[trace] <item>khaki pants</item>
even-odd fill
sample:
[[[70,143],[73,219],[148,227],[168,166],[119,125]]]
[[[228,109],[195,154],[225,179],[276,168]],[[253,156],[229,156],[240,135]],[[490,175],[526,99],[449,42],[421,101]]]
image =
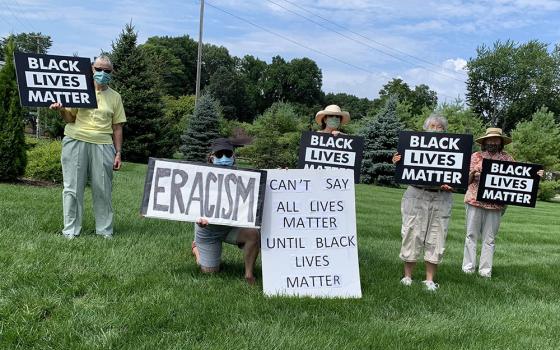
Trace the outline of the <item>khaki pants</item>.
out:
[[[63,202],[64,224],[63,235],[76,236],[80,234],[82,226],[84,191],[89,176],[91,180],[91,186],[93,198],[93,206],[95,217],[96,233],[102,235],[112,235],[113,229],[112,188],[113,164],[115,153],[114,146],[109,144],[95,144],[73,139],[67,136],[62,140],[62,153],[61,158],[63,174]]]
[[[501,220],[502,211],[481,208],[466,204],[466,235],[462,268],[466,272],[474,272],[476,268],[476,262],[477,242],[480,236],[482,243],[479,268],[479,274],[490,277],[492,272],[493,258],[495,247],[495,239],[498,232]]]
[[[439,264],[442,260],[445,248],[445,244],[451,212],[452,204],[452,193],[443,191],[430,191],[423,189],[409,186],[403,196],[401,204],[402,224],[401,234],[402,238],[400,257],[404,262],[416,262],[424,249],[424,260],[434,264]]]

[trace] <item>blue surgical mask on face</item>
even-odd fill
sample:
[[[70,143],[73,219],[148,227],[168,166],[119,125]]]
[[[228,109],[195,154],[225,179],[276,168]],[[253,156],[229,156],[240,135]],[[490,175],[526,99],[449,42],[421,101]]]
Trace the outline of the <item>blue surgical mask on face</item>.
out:
[[[234,158],[232,157],[228,157],[224,155],[220,158],[217,158],[215,155],[213,158],[213,163],[214,165],[227,166],[233,166],[234,160]]]
[[[340,120],[338,117],[330,116],[328,117],[326,117],[326,125],[329,127],[334,128],[338,128],[340,125]]]
[[[112,78],[112,77],[111,73],[108,73],[101,71],[97,72],[94,72],[93,77],[96,82],[101,85],[108,85]]]

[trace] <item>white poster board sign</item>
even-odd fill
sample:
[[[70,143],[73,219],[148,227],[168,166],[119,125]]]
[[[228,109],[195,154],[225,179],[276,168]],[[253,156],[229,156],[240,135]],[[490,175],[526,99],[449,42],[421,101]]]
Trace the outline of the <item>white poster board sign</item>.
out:
[[[266,172],[255,170],[239,170],[229,167],[223,167],[189,162],[150,158],[146,178],[141,213],[146,217],[195,222],[199,217],[206,217],[210,224],[214,224],[241,227],[260,227]]]
[[[263,287],[265,295],[361,298],[357,244],[354,182],[354,172],[350,169],[292,169],[290,170],[268,170],[261,236]]]

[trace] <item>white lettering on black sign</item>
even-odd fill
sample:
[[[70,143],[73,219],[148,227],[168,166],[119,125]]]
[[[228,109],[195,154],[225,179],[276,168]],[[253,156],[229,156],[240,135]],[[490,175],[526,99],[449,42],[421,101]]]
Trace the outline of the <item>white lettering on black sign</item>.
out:
[[[398,151],[402,157],[396,168],[395,175],[396,181],[400,183],[427,186],[439,186],[443,184],[447,184],[455,188],[467,188],[470,155],[472,147],[472,135],[462,134],[456,134],[401,131],[399,135]]]
[[[260,227],[266,173],[261,171],[238,170],[226,167],[208,166],[200,164],[155,159],[151,158],[146,183],[142,211],[143,216],[182,221],[195,221],[200,217],[207,217],[211,224],[217,224],[242,227]]]
[[[29,107],[47,107],[56,102],[62,103],[66,107],[96,108],[97,104],[92,77],[91,64],[89,58],[19,53],[15,53],[14,55],[21,105]]]
[[[355,183],[359,183],[363,149],[363,138],[340,134],[337,136],[328,133],[312,132],[304,132],[300,142],[300,150],[299,155],[298,168],[303,169],[335,169],[339,168],[348,169],[354,169],[354,179]]]
[[[537,173],[543,167],[536,164],[521,163],[484,159],[482,165],[482,169],[477,196],[477,201],[492,203],[532,207],[536,206],[536,198],[538,190],[538,185],[540,178]]]
[[[261,238],[264,294],[271,295],[318,296],[327,297],[361,297],[357,249],[353,173],[351,169],[337,170],[268,170]]]

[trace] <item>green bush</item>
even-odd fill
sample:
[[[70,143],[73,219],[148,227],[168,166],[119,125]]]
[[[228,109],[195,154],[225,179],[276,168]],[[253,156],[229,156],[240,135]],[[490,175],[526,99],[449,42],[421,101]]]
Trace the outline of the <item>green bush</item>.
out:
[[[238,150],[238,156],[245,159],[256,167],[262,169],[284,167],[294,168],[297,164],[299,142],[301,137],[302,127],[292,105],[287,103],[279,102],[274,104],[261,115],[255,121],[248,131],[254,139],[253,143]]]
[[[25,136],[25,139],[26,149],[29,150],[33,149],[36,146],[41,142],[41,140],[36,138],[37,137]]]
[[[62,145],[60,141],[53,141],[51,142],[42,142],[38,144],[32,149],[28,151],[28,162],[25,173],[25,177],[40,180],[51,181],[57,183],[62,183],[62,174],[61,157]]]
[[[539,200],[546,201],[550,201],[559,192],[560,188],[560,181],[541,181],[539,184],[539,188],[537,196]]]

